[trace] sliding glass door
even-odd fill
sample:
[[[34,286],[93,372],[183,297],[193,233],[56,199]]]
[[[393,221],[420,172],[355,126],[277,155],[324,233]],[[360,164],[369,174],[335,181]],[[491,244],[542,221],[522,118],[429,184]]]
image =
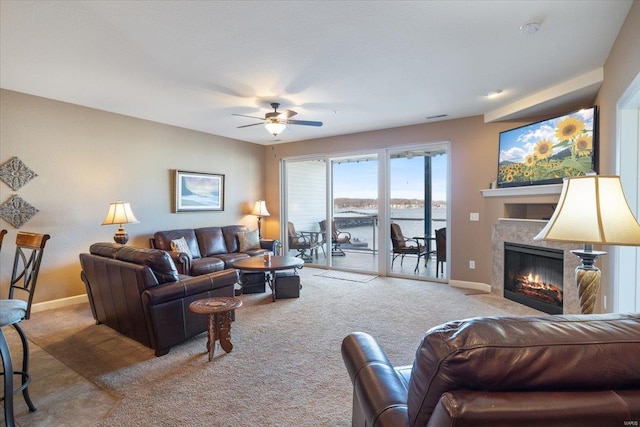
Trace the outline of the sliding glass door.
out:
[[[308,264],[349,271],[444,280],[448,278],[447,260],[448,214],[447,206],[448,178],[448,143],[422,145],[338,156],[326,156],[304,159],[288,159],[283,161],[283,200],[282,234],[285,238],[285,253],[303,258]],[[391,232],[394,227],[402,233],[401,249],[394,245]]]
[[[378,273],[377,259],[379,239],[378,222],[378,189],[379,169],[378,154],[370,153],[347,156],[331,159],[331,181],[329,221],[333,228],[331,253],[329,265],[342,269]]]
[[[288,160],[283,163],[284,191],[284,201],[283,230],[285,255],[297,256],[312,264],[325,264],[328,247],[327,241],[320,229],[320,223],[326,218],[327,170],[325,158],[314,158],[302,160]]]
[[[388,268],[388,275],[407,275],[443,279],[447,278],[446,262],[447,258],[447,194],[448,158],[446,145],[429,145],[388,151],[388,180],[389,184],[388,199],[388,226],[390,234],[390,248]]]

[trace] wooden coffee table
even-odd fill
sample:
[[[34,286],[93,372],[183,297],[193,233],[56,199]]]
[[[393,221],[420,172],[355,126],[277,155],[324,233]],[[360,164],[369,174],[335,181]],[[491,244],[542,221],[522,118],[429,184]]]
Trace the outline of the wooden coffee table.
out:
[[[270,262],[266,263],[262,257],[252,257],[246,258],[233,262],[232,266],[238,270],[253,271],[259,271],[267,273],[267,282],[271,288],[273,301],[275,301],[275,272],[277,271],[302,268],[304,265],[304,261],[300,258],[288,256],[272,256]]]
[[[232,351],[233,346],[230,340],[231,318],[231,312],[236,309],[242,306],[242,300],[232,297],[214,297],[194,301],[189,306],[189,310],[195,313],[204,314],[208,314],[208,335],[207,348],[209,361],[213,360],[215,345],[215,341],[219,340],[221,346],[227,354]]]

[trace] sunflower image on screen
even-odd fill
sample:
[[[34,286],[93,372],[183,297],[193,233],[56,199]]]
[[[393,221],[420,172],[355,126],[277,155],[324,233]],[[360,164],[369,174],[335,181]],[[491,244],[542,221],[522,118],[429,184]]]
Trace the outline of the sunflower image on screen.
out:
[[[500,135],[498,182],[498,187],[558,183],[565,177],[580,176],[595,170],[594,155],[596,132],[596,107],[592,107],[547,120],[503,132]]]

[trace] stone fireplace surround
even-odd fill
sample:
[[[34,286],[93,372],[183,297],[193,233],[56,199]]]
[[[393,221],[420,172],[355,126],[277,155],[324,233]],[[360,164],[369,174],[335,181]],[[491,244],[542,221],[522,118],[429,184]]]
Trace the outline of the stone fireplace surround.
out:
[[[533,237],[546,225],[547,221],[541,220],[514,219],[500,218],[492,229],[492,245],[493,257],[491,279],[492,292],[503,297],[504,291],[504,243],[508,242],[563,250],[564,254],[563,269],[563,314],[580,314],[580,307],[575,279],[575,269],[580,263],[580,259],[569,251],[582,248],[579,243],[564,243],[545,241],[534,241]]]

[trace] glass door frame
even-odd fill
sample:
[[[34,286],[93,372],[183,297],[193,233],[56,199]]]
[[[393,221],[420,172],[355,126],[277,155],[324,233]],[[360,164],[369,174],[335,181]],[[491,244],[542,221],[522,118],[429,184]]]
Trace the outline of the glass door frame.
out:
[[[384,150],[385,164],[384,175],[381,179],[384,179],[384,192],[379,197],[385,197],[384,202],[384,215],[380,211],[381,223],[383,215],[385,220],[384,224],[381,229],[380,239],[390,243],[391,239],[390,233],[391,213],[390,203],[391,195],[391,164],[392,154],[404,151],[444,151],[447,156],[446,163],[446,219],[446,239],[447,243],[446,252],[446,256],[447,262],[444,263],[445,271],[442,278],[397,273],[391,272],[391,249],[386,245],[384,246],[385,252],[384,257],[381,250],[379,263],[386,276],[393,277],[408,278],[418,280],[447,283],[450,279],[451,241],[451,202],[451,146],[450,141],[435,141],[406,145],[389,147]],[[428,191],[431,196],[433,192],[432,189],[425,189],[425,193]]]

